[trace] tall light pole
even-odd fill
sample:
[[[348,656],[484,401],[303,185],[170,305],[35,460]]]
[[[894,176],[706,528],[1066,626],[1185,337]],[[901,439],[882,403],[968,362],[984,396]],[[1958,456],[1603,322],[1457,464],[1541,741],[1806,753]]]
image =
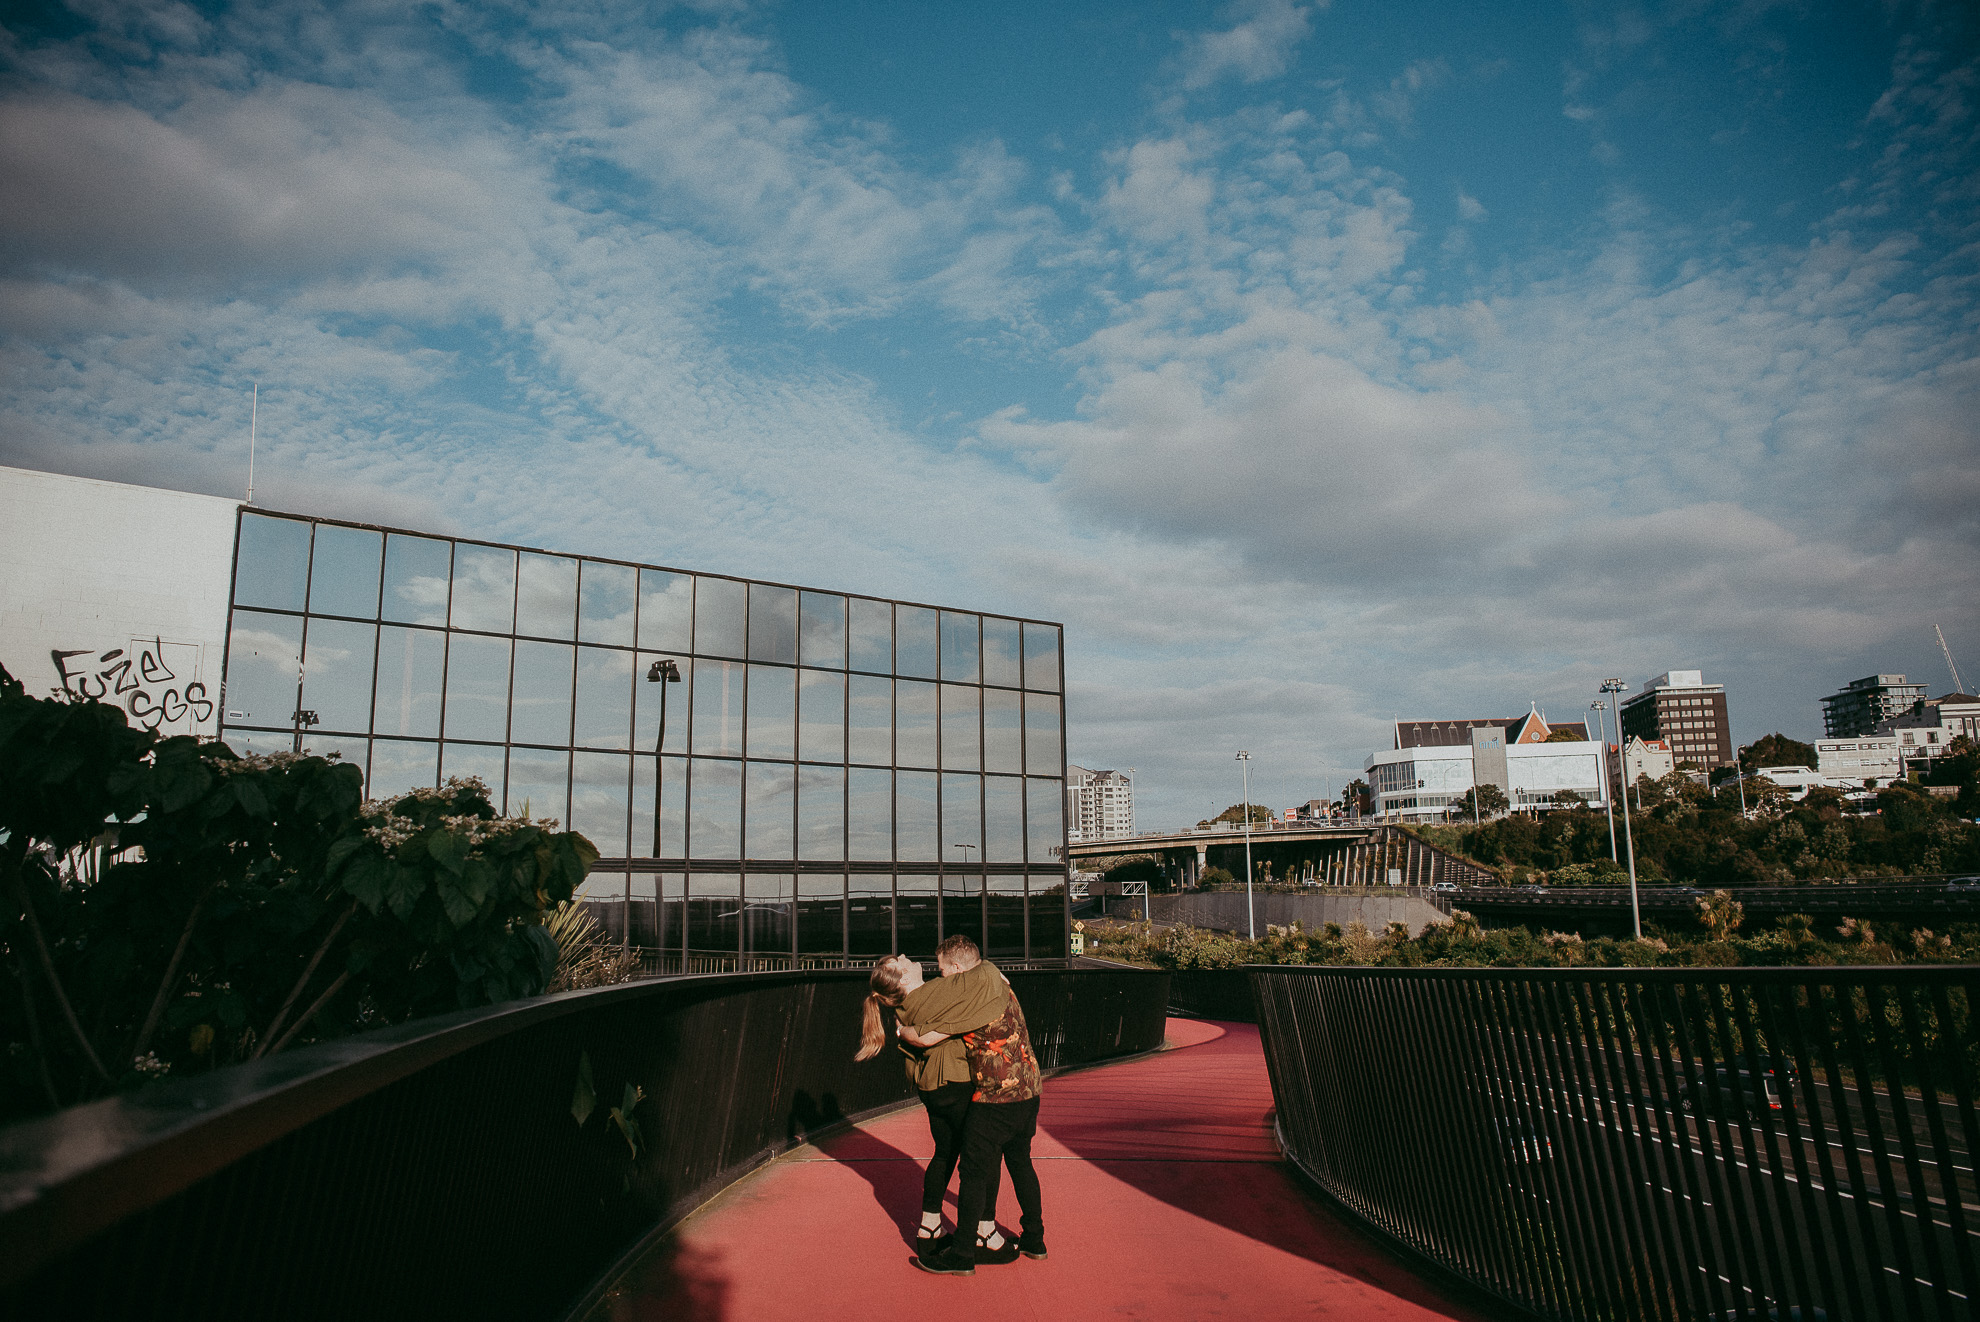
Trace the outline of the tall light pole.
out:
[[[1588,704],[1590,709],[1598,715],[1598,729],[1601,736],[1600,777],[1604,795],[1611,849],[1612,863],[1619,862],[1617,842],[1614,827],[1614,802],[1613,785],[1608,773],[1606,725],[1606,708],[1599,699]]]
[[[1623,798],[1623,810],[1625,829],[1625,842],[1631,899],[1633,930],[1636,940],[1642,940],[1640,910],[1627,791]],[[1624,681],[1618,678],[1611,678],[1604,681],[1600,690],[1611,695],[1611,709],[1617,724],[1619,746],[1621,742],[1621,732],[1619,711],[1616,696],[1626,689]]]
[[[652,855],[657,861],[661,851],[661,820],[664,759],[663,755],[668,685],[680,682],[682,677],[676,662],[668,657],[653,661],[646,676],[646,681],[661,683],[659,721],[655,745],[655,778],[653,806]],[[628,858],[622,919],[622,945],[630,947],[630,906],[631,864]],[[656,910],[660,910],[663,897],[656,892]]]
[[[1245,851],[1248,939],[1255,940],[1255,916],[1253,895],[1252,857],[1249,837],[1251,829],[1250,809],[1248,787],[1248,768],[1251,755],[1248,751],[1241,750],[1236,753],[1236,759],[1240,764],[1243,777],[1244,811],[1243,824]]]

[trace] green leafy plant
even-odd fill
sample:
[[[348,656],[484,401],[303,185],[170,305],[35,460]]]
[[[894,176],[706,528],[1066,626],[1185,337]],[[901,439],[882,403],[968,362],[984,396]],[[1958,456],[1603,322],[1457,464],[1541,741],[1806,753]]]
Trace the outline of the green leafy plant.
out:
[[[597,856],[589,842],[548,822],[500,818],[474,780],[364,805],[358,769],[324,758],[286,754],[240,757],[224,744],[157,736],[130,726],[121,709],[97,702],[33,698],[0,670],[0,962],[0,1026],[12,1047],[0,1064],[0,1118],[69,1104],[157,1077],[263,1056],[299,1041],[542,991],[556,971],[560,950],[541,925],[547,911],[569,897]]]

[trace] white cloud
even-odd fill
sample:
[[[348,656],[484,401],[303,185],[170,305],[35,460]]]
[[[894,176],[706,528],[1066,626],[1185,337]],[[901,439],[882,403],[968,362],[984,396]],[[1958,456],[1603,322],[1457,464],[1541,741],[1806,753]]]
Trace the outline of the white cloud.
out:
[[[1311,7],[1284,0],[1254,0],[1237,8],[1242,20],[1228,29],[1188,36],[1183,56],[1182,85],[1191,90],[1205,88],[1228,76],[1250,85],[1278,77],[1287,70],[1311,27]]]

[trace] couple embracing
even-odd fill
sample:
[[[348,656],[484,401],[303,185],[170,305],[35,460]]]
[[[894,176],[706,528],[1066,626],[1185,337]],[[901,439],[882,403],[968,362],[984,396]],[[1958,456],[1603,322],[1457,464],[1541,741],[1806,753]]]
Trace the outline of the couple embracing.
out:
[[[1010,1263],[1020,1256],[1045,1259],[1039,1184],[1029,1153],[1040,1109],[1041,1077],[1021,1007],[1007,980],[968,937],[957,935],[943,941],[936,952],[941,978],[925,982],[919,962],[903,954],[876,961],[864,1007],[860,1061],[878,1054],[887,1039],[879,1007],[892,1007],[901,1051],[928,1117],[936,1151],[924,1175],[921,1223],[916,1238],[916,1267],[937,1274],[970,1275],[978,1263]],[[1021,1212],[1023,1235],[1013,1242],[994,1223],[1001,1167],[1007,1169]],[[941,1234],[943,1194],[959,1162],[961,1167],[955,1235]]]

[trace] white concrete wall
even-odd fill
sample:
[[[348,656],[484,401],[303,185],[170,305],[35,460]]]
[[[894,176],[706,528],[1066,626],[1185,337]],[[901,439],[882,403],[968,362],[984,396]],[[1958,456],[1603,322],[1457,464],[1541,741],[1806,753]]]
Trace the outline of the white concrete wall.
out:
[[[62,689],[119,702],[137,723],[164,733],[217,734],[237,501],[0,466],[0,663],[38,696]]]
[[[1601,745],[1594,741],[1512,745],[1506,752],[1514,790],[1547,798],[1560,789],[1570,789],[1599,796],[1601,781],[1599,760]]]

